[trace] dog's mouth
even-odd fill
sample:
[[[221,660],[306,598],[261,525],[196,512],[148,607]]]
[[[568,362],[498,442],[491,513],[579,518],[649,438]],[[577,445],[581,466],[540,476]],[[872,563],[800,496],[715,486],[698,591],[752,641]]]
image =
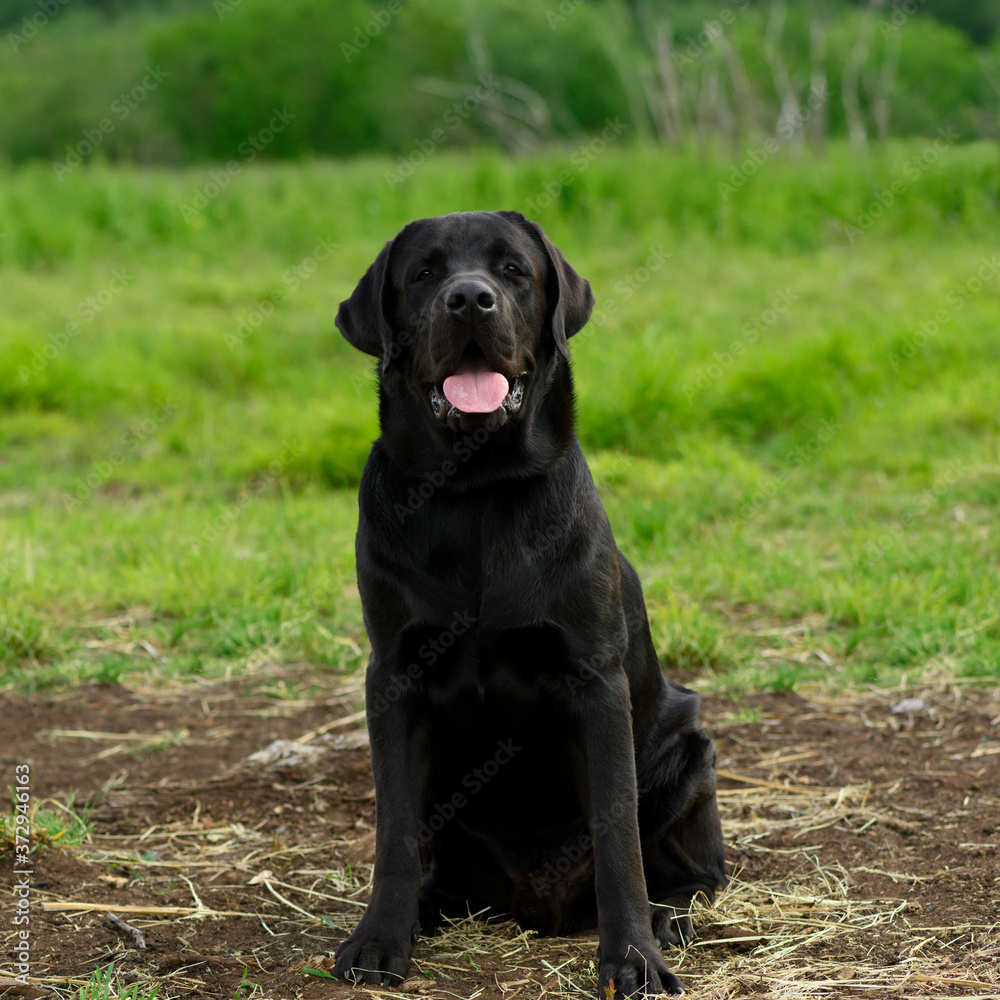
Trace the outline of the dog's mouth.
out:
[[[517,412],[522,404],[527,372],[511,377],[494,370],[481,352],[467,350],[453,373],[444,379],[443,383],[431,386],[429,392],[430,402],[436,417],[448,419],[466,414],[491,414],[502,409],[509,414]]]

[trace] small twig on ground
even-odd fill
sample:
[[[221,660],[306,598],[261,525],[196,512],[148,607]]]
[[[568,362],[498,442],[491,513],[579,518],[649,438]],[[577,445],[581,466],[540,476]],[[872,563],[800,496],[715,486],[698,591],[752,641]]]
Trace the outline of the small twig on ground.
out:
[[[147,946],[142,932],[137,928],[127,923],[112,912],[106,912],[103,923],[106,927],[126,933],[132,937],[137,948],[145,950]]]

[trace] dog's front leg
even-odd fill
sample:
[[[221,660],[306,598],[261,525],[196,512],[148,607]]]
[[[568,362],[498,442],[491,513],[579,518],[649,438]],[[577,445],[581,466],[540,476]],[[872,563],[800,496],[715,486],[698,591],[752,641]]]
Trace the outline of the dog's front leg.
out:
[[[589,817],[594,850],[599,929],[599,1000],[612,996],[607,991],[613,980],[614,996],[637,996],[684,992],[679,981],[667,967],[652,932],[639,838],[636,775],[629,692],[623,671],[596,680],[582,696],[582,735],[585,775],[581,775],[584,793],[589,797]]]
[[[421,878],[421,866],[418,833],[425,803],[427,772],[426,722],[416,707],[414,697],[406,691],[394,701],[384,697],[387,676],[370,663],[367,678],[368,724],[376,799],[376,846],[371,899],[357,927],[336,951],[335,975],[363,984],[397,986],[404,980],[409,964],[411,951],[419,931],[418,900]]]

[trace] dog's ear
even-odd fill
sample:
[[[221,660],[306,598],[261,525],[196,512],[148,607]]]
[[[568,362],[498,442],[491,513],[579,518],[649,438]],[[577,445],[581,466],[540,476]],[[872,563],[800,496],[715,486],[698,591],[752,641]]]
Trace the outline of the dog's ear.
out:
[[[391,280],[388,276],[388,263],[394,240],[389,240],[363,276],[350,297],[341,303],[336,317],[335,324],[347,341],[359,350],[382,359],[382,371],[387,366],[391,354],[394,318],[395,296]]]
[[[591,314],[595,302],[590,283],[579,275],[567,262],[558,248],[553,245],[539,225],[527,219],[521,212],[504,211],[497,213],[513,220],[532,235],[547,257],[547,280],[546,293],[552,331],[556,346],[565,359],[569,358],[567,340],[585,326]]]
[[[550,265],[548,280],[548,294],[558,295],[554,308],[550,305],[553,335],[559,352],[568,360],[569,356],[567,340],[585,326],[591,316],[595,300],[589,281],[583,278],[567,263],[560,250],[551,243],[539,227],[539,231],[549,257]]]

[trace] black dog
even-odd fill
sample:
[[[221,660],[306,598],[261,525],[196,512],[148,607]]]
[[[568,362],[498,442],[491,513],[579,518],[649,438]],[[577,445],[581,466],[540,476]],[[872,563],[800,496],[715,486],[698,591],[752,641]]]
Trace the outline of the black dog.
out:
[[[698,696],[663,677],[653,648],[638,576],[617,547],[573,429],[574,409],[567,340],[586,324],[594,302],[590,288],[535,225],[516,212],[471,212],[412,222],[386,245],[337,315],[337,326],[352,345],[379,358],[380,431],[362,476],[357,544],[358,581],[371,650],[365,696],[376,794],[377,839],[372,898],[355,932],[337,949],[336,974],[367,984],[398,984],[406,974],[414,940],[444,914],[507,913],[544,934],[599,925],[600,996],[612,980],[620,994],[683,992],[657,946],[691,935],[684,911],[698,892],[711,899],[724,881],[724,852],[715,795],[715,749],[697,721]]]

